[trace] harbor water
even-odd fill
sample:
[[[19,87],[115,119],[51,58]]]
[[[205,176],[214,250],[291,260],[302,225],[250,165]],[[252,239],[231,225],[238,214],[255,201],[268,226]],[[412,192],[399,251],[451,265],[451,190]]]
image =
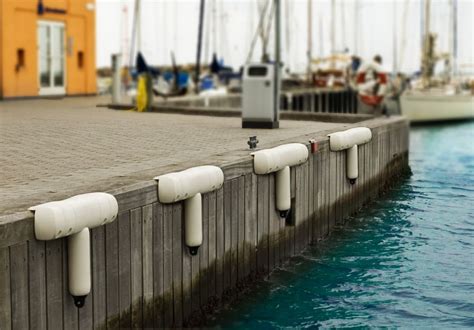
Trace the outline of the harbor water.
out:
[[[393,327],[416,328],[474,328],[474,121],[461,123],[415,127],[411,129],[410,162],[413,175],[334,231],[329,239],[306,251],[304,255],[293,259],[283,269],[279,269],[236,303],[220,312],[207,323],[210,327],[244,329],[266,329],[282,327]]]

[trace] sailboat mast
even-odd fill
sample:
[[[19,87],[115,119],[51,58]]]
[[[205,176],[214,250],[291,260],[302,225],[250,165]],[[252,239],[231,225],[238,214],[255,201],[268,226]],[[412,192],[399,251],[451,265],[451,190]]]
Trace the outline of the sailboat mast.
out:
[[[457,0],[451,0],[452,14],[452,48],[451,52],[452,64],[452,72],[455,77],[458,73],[457,62],[458,49],[457,30],[457,12],[458,8],[457,4]]]
[[[359,0],[355,0],[354,7],[354,26],[353,30],[354,36],[353,34],[354,46],[354,54],[357,55],[359,54],[359,11],[360,7],[359,4]]]
[[[331,55],[334,55],[335,53],[335,42],[336,44],[335,38],[336,40],[335,32],[336,26],[335,28],[336,20],[336,16],[335,18],[336,12],[336,4],[335,0],[332,0],[331,3]]]
[[[308,29],[307,38],[308,36],[307,43],[307,62],[308,60],[307,67],[307,81],[310,82],[311,80],[311,70],[312,50],[312,0],[308,0],[307,7],[308,5],[307,11]]]
[[[136,21],[137,27],[137,52],[141,52],[142,41],[141,24],[141,0],[137,0],[137,23]]]
[[[200,91],[199,90],[200,68],[201,55],[202,41],[203,28],[204,22],[203,23],[204,18],[205,2],[205,0],[201,0],[200,5],[200,14],[199,19],[198,34],[197,53],[196,58],[195,79],[196,86],[195,87],[196,92]]]
[[[212,42],[213,40],[212,49],[213,53],[217,53],[217,11],[216,0],[213,0],[212,6]]]
[[[430,34],[430,19],[431,13],[430,9],[431,1],[429,0],[425,0],[424,5],[425,5],[424,12],[424,39],[422,51],[422,61],[421,65],[422,71],[422,83],[424,87],[429,87],[432,73],[432,46]]]
[[[430,27],[431,5],[431,0],[425,0],[425,20],[424,24],[425,24],[424,28],[425,38],[429,35],[430,31]]]
[[[274,77],[274,97],[273,101],[274,109],[274,115],[275,121],[279,121],[280,96],[280,92],[281,84],[280,82],[281,78],[280,74],[281,52],[280,42],[282,37],[280,36],[281,32],[280,28],[281,26],[281,11],[280,4],[281,6],[280,0],[274,0],[275,18],[275,32],[274,30],[275,38],[275,54]]]
[[[397,64],[398,48],[397,27],[397,3],[395,0],[393,3],[393,53],[393,74],[396,74],[398,70]]]

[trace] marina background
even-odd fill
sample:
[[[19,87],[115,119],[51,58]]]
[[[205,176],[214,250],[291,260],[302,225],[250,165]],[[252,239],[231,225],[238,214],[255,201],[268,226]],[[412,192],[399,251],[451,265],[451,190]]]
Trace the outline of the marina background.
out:
[[[421,57],[423,0],[371,0],[343,1],[337,0],[336,4],[335,51],[340,52],[347,48],[350,54],[354,53],[369,61],[375,54],[382,54],[385,69],[393,71],[394,58],[400,72],[411,73],[419,70]],[[148,62],[153,65],[171,65],[170,51],[174,51],[177,63],[194,63],[199,15],[199,1],[185,0],[170,1],[166,0],[142,0],[141,27],[142,34],[141,49]],[[222,1],[208,0],[206,6],[203,52],[203,63],[210,63],[214,51],[236,70],[244,63],[259,20],[257,0],[228,0]],[[130,37],[133,24],[133,0],[96,0],[97,31],[97,67],[110,66],[110,54],[122,52],[126,44],[130,45]],[[307,64],[306,54],[307,44],[307,0],[282,0],[282,59],[292,72],[304,72]],[[474,27],[474,2],[469,0],[457,0],[458,70],[465,74],[474,73],[473,60],[474,50],[471,38]],[[318,0],[313,2],[313,53],[315,57],[329,56],[331,52],[331,0]],[[431,30],[438,34],[438,51],[449,51],[449,26],[450,0],[433,0],[431,6]],[[254,54],[254,61],[260,59],[261,48],[257,45]],[[273,38],[270,37],[268,50],[273,51]],[[126,4],[129,14],[124,14],[123,9]],[[120,29],[129,29],[126,34]]]

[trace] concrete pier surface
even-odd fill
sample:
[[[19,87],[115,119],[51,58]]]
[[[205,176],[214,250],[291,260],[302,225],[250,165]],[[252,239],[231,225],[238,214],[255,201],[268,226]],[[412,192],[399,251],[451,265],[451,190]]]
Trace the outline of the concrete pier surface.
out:
[[[33,205],[99,189],[109,190],[142,180],[148,180],[156,175],[201,164],[234,161],[249,154],[247,142],[250,135],[257,135],[260,142],[258,148],[265,148],[298,136],[330,130],[344,129],[347,125],[338,123],[308,122],[283,120],[279,130],[241,129],[241,118],[177,115],[173,114],[141,113],[130,111],[116,111],[95,106],[106,101],[104,97],[94,98],[67,98],[59,100],[38,100],[0,102],[0,215],[24,210]]]
[[[140,113],[95,107],[97,103],[108,103],[106,98],[67,98],[63,100],[0,101],[0,329],[80,329],[159,328],[200,326],[205,317],[234,297],[249,293],[243,289],[257,279],[264,277],[312,244],[330,238],[331,231],[408,171],[409,123],[402,117],[374,118],[356,114],[322,114],[287,112],[279,130],[241,129],[241,120],[233,111],[197,109],[166,109],[174,113]],[[40,242],[35,238],[33,213],[25,210],[30,206],[93,191],[110,192],[118,201],[118,218],[112,222],[90,230],[91,274],[92,288],[82,309],[75,308],[68,286],[68,240],[63,238]],[[223,188],[202,195],[202,242],[197,255],[192,256],[186,247],[184,236],[184,203],[161,204],[158,198],[158,183],[153,180],[154,176],[205,164],[219,166],[224,174]],[[305,144],[309,151],[309,160],[290,169],[291,218],[282,219],[276,207],[275,174],[255,175],[247,141],[251,135],[257,135],[260,149],[296,142]],[[358,177],[355,184],[350,184],[346,172],[346,152],[331,152],[326,134],[359,126],[371,128],[372,140],[358,147]],[[316,141],[315,148],[310,145],[309,139]]]

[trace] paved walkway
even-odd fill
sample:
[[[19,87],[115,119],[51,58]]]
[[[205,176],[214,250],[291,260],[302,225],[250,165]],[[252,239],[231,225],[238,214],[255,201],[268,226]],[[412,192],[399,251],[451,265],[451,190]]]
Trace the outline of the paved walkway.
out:
[[[73,194],[94,191],[104,191],[144,180],[150,180],[155,175],[169,172],[170,168],[183,169],[192,164],[201,163],[212,164],[215,157],[232,152],[237,158],[248,153],[247,141],[249,136],[257,134],[261,148],[295,137],[343,126],[340,124],[293,121],[283,121],[279,130],[245,130],[240,128],[241,118],[230,118],[116,111],[94,106],[109,101],[103,98],[67,98],[62,100],[0,101],[0,215],[21,211],[32,205],[39,203],[67,197]]]

